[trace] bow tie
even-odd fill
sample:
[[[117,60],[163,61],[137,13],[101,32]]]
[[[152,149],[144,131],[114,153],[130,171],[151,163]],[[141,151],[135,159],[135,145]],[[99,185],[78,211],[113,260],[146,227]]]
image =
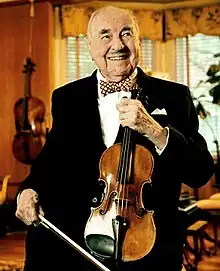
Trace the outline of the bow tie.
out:
[[[129,78],[127,78],[119,82],[104,81],[102,80],[101,79],[100,84],[101,93],[104,97],[108,94],[116,92],[124,91],[128,92],[133,90],[136,89],[137,89],[137,84],[133,84],[131,79]]]

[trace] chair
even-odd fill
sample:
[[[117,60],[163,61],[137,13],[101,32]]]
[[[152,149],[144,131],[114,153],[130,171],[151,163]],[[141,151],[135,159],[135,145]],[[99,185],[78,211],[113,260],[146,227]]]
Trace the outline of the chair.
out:
[[[197,270],[199,261],[202,260],[202,255],[208,255],[208,256],[217,254],[217,250],[220,243],[218,239],[218,226],[220,223],[220,199],[204,199],[194,202],[192,205],[197,207],[199,211],[194,218],[195,221],[188,227],[186,233],[187,237],[191,236],[193,239],[193,247],[188,241],[188,239],[186,239],[184,250],[184,254],[185,266],[187,270]],[[205,248],[204,240],[207,240],[214,244],[213,248],[209,249]],[[213,232],[213,237],[209,235],[207,226],[208,224],[212,226]],[[193,255],[193,257],[190,256]]]
[[[218,238],[218,227],[220,223],[220,200],[211,198],[207,199],[198,200],[196,203],[196,204],[201,210],[205,211],[207,215],[207,219],[211,224],[212,225],[214,238],[210,237],[207,232],[204,233],[203,238],[213,243],[214,243],[214,249],[213,254],[216,255],[219,243]]]
[[[220,193],[216,193],[212,195],[208,198],[211,199],[216,200],[220,200]]]
[[[2,184],[2,188],[0,192],[0,206],[3,205],[6,200],[7,196],[7,191],[8,181],[11,176],[10,175],[6,175],[3,180]]]

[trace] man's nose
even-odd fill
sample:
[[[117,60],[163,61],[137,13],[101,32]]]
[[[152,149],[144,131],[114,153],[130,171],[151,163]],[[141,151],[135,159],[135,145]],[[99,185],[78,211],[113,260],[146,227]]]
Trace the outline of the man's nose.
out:
[[[117,51],[118,51],[124,48],[125,46],[125,45],[121,39],[120,37],[114,37],[112,41],[112,47],[111,45],[112,49],[112,50]]]

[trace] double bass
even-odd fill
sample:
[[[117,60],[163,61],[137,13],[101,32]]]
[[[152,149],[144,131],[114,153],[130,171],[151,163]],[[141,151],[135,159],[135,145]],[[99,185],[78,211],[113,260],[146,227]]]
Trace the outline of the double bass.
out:
[[[12,145],[12,150],[15,158],[20,162],[26,164],[32,164],[32,163],[40,152],[45,142],[46,136],[45,113],[45,106],[43,102],[39,98],[31,96],[31,77],[34,70],[35,72],[35,64],[30,57],[27,57],[23,72],[25,76],[24,96],[17,101],[14,106],[14,112],[16,132],[17,132],[14,137]]]
[[[143,202],[142,194],[144,186],[148,186],[148,191],[151,192],[151,176],[154,165],[154,160],[150,151],[142,145],[136,144],[133,135],[134,131],[128,127],[124,127],[123,143],[117,143],[105,150],[100,159],[99,164],[100,177],[98,181],[105,187],[101,203],[96,207],[92,207],[90,216],[87,222],[84,234],[86,244],[92,253],[98,257],[113,259],[116,265],[121,261],[127,262],[139,260],[145,256],[150,252],[154,245],[156,237],[156,228],[154,222],[154,211],[150,208],[146,209]],[[131,98],[136,99],[140,94],[137,90],[132,92]]]

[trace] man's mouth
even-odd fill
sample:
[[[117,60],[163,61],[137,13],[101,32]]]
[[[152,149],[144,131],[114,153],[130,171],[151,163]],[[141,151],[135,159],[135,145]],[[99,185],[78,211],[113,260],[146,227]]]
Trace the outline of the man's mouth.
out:
[[[128,55],[124,55],[122,56],[108,57],[106,58],[109,60],[113,61],[124,60],[128,58]]]

